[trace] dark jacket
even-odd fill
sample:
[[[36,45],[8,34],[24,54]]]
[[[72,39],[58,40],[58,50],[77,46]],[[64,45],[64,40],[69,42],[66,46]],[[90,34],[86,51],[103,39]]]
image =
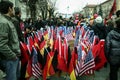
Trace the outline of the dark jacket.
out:
[[[106,28],[103,23],[97,23],[91,28],[94,30],[94,34],[98,36],[100,40],[101,39],[105,39],[106,37]]]
[[[107,59],[110,63],[111,64],[120,64],[120,29],[116,28],[115,29],[108,33],[107,38],[106,36],[105,49],[105,54]]]
[[[112,26],[106,26],[106,32],[107,34],[112,30],[115,28]]]
[[[16,29],[18,36],[19,41],[25,42],[24,41],[24,37],[22,33],[22,31],[20,27],[20,25],[21,19],[19,17],[15,16],[12,21]]]

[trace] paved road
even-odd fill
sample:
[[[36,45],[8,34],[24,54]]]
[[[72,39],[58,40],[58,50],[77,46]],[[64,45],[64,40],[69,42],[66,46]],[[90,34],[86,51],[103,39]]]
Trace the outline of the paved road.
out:
[[[89,78],[88,76],[86,79],[82,78],[77,79],[79,80],[106,80],[108,78],[109,74],[109,66],[105,67],[107,68],[102,68],[101,70],[97,71],[95,71],[95,75]],[[120,70],[119,68],[118,78],[119,76],[118,80],[120,80]],[[88,78],[89,79],[87,79],[87,78]]]
[[[103,68],[100,70],[99,71],[95,71],[95,75],[90,76],[86,76],[78,77],[77,80],[106,80],[108,78],[109,72],[109,66],[106,67],[108,68]],[[70,80],[69,77],[58,77],[60,78],[56,77],[50,77],[50,79],[48,80]],[[120,68],[119,71],[118,75],[119,79],[117,80],[120,80]],[[35,80],[33,78],[30,80]],[[38,79],[41,80],[43,79]]]
[[[109,66],[106,68],[102,68],[99,72],[95,72],[95,76],[96,75],[94,80],[106,80],[107,76],[108,78],[109,72]],[[119,68],[118,79],[119,80],[120,80],[120,70]]]

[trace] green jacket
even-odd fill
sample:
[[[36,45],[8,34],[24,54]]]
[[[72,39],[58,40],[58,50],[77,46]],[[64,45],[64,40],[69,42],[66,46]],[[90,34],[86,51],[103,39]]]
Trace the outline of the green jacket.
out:
[[[4,15],[0,15],[0,59],[5,60],[9,60],[13,59],[17,56],[20,56],[20,50],[18,36],[15,28],[12,22],[12,19],[9,17]]]
[[[0,80],[4,80],[3,79],[6,75],[0,68]]]

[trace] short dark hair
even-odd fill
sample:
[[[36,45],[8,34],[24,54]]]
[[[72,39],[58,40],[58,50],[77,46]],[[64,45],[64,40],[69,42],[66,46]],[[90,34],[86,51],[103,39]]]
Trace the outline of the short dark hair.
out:
[[[9,1],[1,1],[0,4],[0,13],[3,14],[7,14],[8,12],[9,7],[12,8],[13,7],[13,3]]]
[[[116,16],[119,17],[120,17],[120,11],[119,9],[116,13]]]
[[[21,9],[19,7],[15,7],[14,9],[15,11],[15,15],[19,15],[17,14],[21,13]]]
[[[118,18],[115,20],[116,26],[118,28],[120,28],[120,18]]]

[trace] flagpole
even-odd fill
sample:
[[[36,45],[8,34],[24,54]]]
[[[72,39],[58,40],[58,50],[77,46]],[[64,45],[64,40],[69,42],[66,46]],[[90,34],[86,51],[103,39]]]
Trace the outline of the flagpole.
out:
[[[67,17],[68,19],[69,11],[69,4],[67,7]]]
[[[67,8],[66,12],[67,10],[66,14],[66,18],[68,18],[69,10],[69,0],[67,0],[68,4],[66,10]]]

